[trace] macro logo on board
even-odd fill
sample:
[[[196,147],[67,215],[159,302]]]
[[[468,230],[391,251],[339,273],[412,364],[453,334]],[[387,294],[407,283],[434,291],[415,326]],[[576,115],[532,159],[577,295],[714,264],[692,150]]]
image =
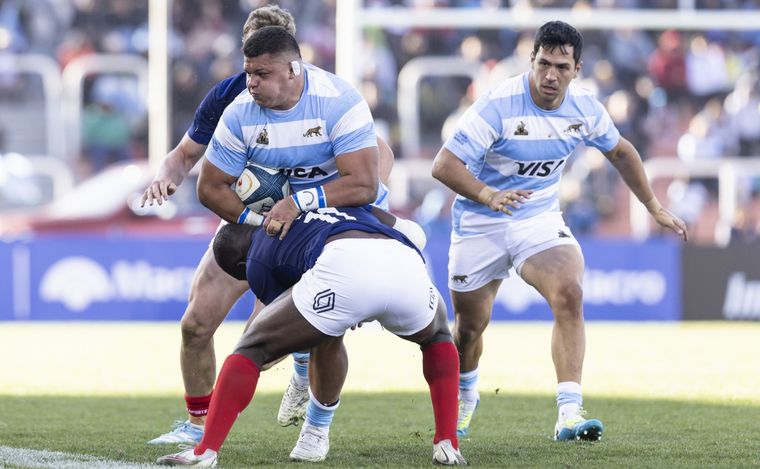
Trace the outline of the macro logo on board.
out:
[[[131,261],[119,260],[114,262],[109,270],[100,264],[87,257],[74,256],[61,259],[50,266],[41,278],[39,294],[42,300],[48,302],[60,302],[71,311],[80,312],[85,310],[95,303],[112,301],[145,302],[186,301],[194,273],[194,267],[179,267],[171,268],[156,266],[144,261]]]
[[[654,306],[664,300],[667,290],[667,279],[662,272],[655,270],[629,270],[617,269],[613,270],[589,269],[585,272],[583,283],[584,305],[611,305],[618,306],[633,305]],[[534,304],[547,304],[540,294],[516,275],[512,274],[503,283],[496,296],[496,302],[501,304],[513,314],[521,314]]]
[[[43,276],[40,286],[40,295],[43,300],[50,302],[61,302],[70,310],[79,312],[88,308],[91,303],[98,301],[107,301],[111,295],[111,284],[108,273],[101,265],[85,257],[69,257],[61,260],[52,265]]]
[[[747,280],[745,272],[734,272],[728,277],[723,308],[723,316],[727,319],[760,319],[760,280]]]

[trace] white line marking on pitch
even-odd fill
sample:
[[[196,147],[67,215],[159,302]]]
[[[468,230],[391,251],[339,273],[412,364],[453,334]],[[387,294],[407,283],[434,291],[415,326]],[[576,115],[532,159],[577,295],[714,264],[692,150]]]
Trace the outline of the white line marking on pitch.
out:
[[[106,459],[88,455],[42,450],[38,450],[0,446],[0,468],[5,464],[27,468],[60,469],[139,469],[154,468],[159,467],[152,464],[144,463],[133,463]]]

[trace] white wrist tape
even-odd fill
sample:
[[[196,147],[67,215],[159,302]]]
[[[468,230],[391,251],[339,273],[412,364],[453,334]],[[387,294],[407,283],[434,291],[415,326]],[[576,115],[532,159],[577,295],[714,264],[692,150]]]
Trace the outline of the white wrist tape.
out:
[[[316,187],[296,192],[291,196],[301,212],[315,210],[319,208],[323,208],[327,206],[324,190],[322,186],[318,186]]]
[[[261,215],[252,211],[247,207],[241,212],[238,218],[237,224],[247,224],[255,226],[261,226],[263,223],[265,218]]]
[[[421,251],[423,250],[427,242],[426,235],[422,227],[414,221],[400,218],[397,217],[393,227],[395,229],[403,234]]]
[[[652,197],[650,200],[644,203],[645,206],[650,213],[655,213],[659,211],[662,207],[660,203],[656,197]]]

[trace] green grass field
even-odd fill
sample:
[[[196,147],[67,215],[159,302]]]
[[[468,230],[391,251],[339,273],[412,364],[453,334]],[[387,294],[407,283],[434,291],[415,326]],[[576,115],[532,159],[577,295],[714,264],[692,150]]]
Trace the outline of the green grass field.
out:
[[[480,387],[483,401],[474,419],[471,436],[460,443],[464,456],[475,467],[655,467],[757,467],[760,463],[760,371],[758,353],[760,323],[702,323],[688,324],[592,323],[587,326],[588,344],[584,381],[585,407],[606,424],[605,438],[599,443],[554,443],[550,438],[555,416],[553,370],[549,354],[550,323],[494,323],[487,332]],[[183,417],[181,380],[177,362],[179,336],[177,324],[92,323],[82,324],[0,324],[0,468],[41,467],[145,467],[161,455],[175,450],[173,446],[153,447],[143,443],[167,429],[173,419]],[[345,337],[351,363],[342,403],[331,429],[331,453],[321,467],[430,467],[433,421],[417,348],[373,327],[366,327]],[[281,428],[274,422],[278,404],[291,370],[289,360],[263,375],[252,406],[241,415],[221,453],[220,467],[294,466],[286,459],[299,433],[295,427]],[[231,350],[243,324],[225,324],[216,337],[219,360]]]

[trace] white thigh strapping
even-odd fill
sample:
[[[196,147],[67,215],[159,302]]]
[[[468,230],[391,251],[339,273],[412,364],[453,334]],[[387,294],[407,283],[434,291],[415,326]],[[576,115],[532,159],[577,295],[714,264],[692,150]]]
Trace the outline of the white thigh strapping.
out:
[[[568,244],[580,247],[562,218],[561,212],[547,212],[531,218],[515,221],[492,218],[479,215],[484,219],[478,221],[478,234],[470,233],[466,236],[460,236],[452,232],[448,266],[449,278],[448,285],[451,290],[464,292],[478,289],[495,279],[501,279],[509,277],[509,269],[514,266],[519,275],[523,264],[529,257],[556,246]]]
[[[307,321],[323,333],[332,336],[339,336],[352,326],[362,321],[377,320],[388,330],[398,335],[411,335],[425,328],[433,319],[438,304],[439,294],[429,277],[424,264],[418,253],[395,240],[385,239],[345,238],[328,243],[314,266],[302,276],[301,280],[293,287],[292,296],[297,308]]]

